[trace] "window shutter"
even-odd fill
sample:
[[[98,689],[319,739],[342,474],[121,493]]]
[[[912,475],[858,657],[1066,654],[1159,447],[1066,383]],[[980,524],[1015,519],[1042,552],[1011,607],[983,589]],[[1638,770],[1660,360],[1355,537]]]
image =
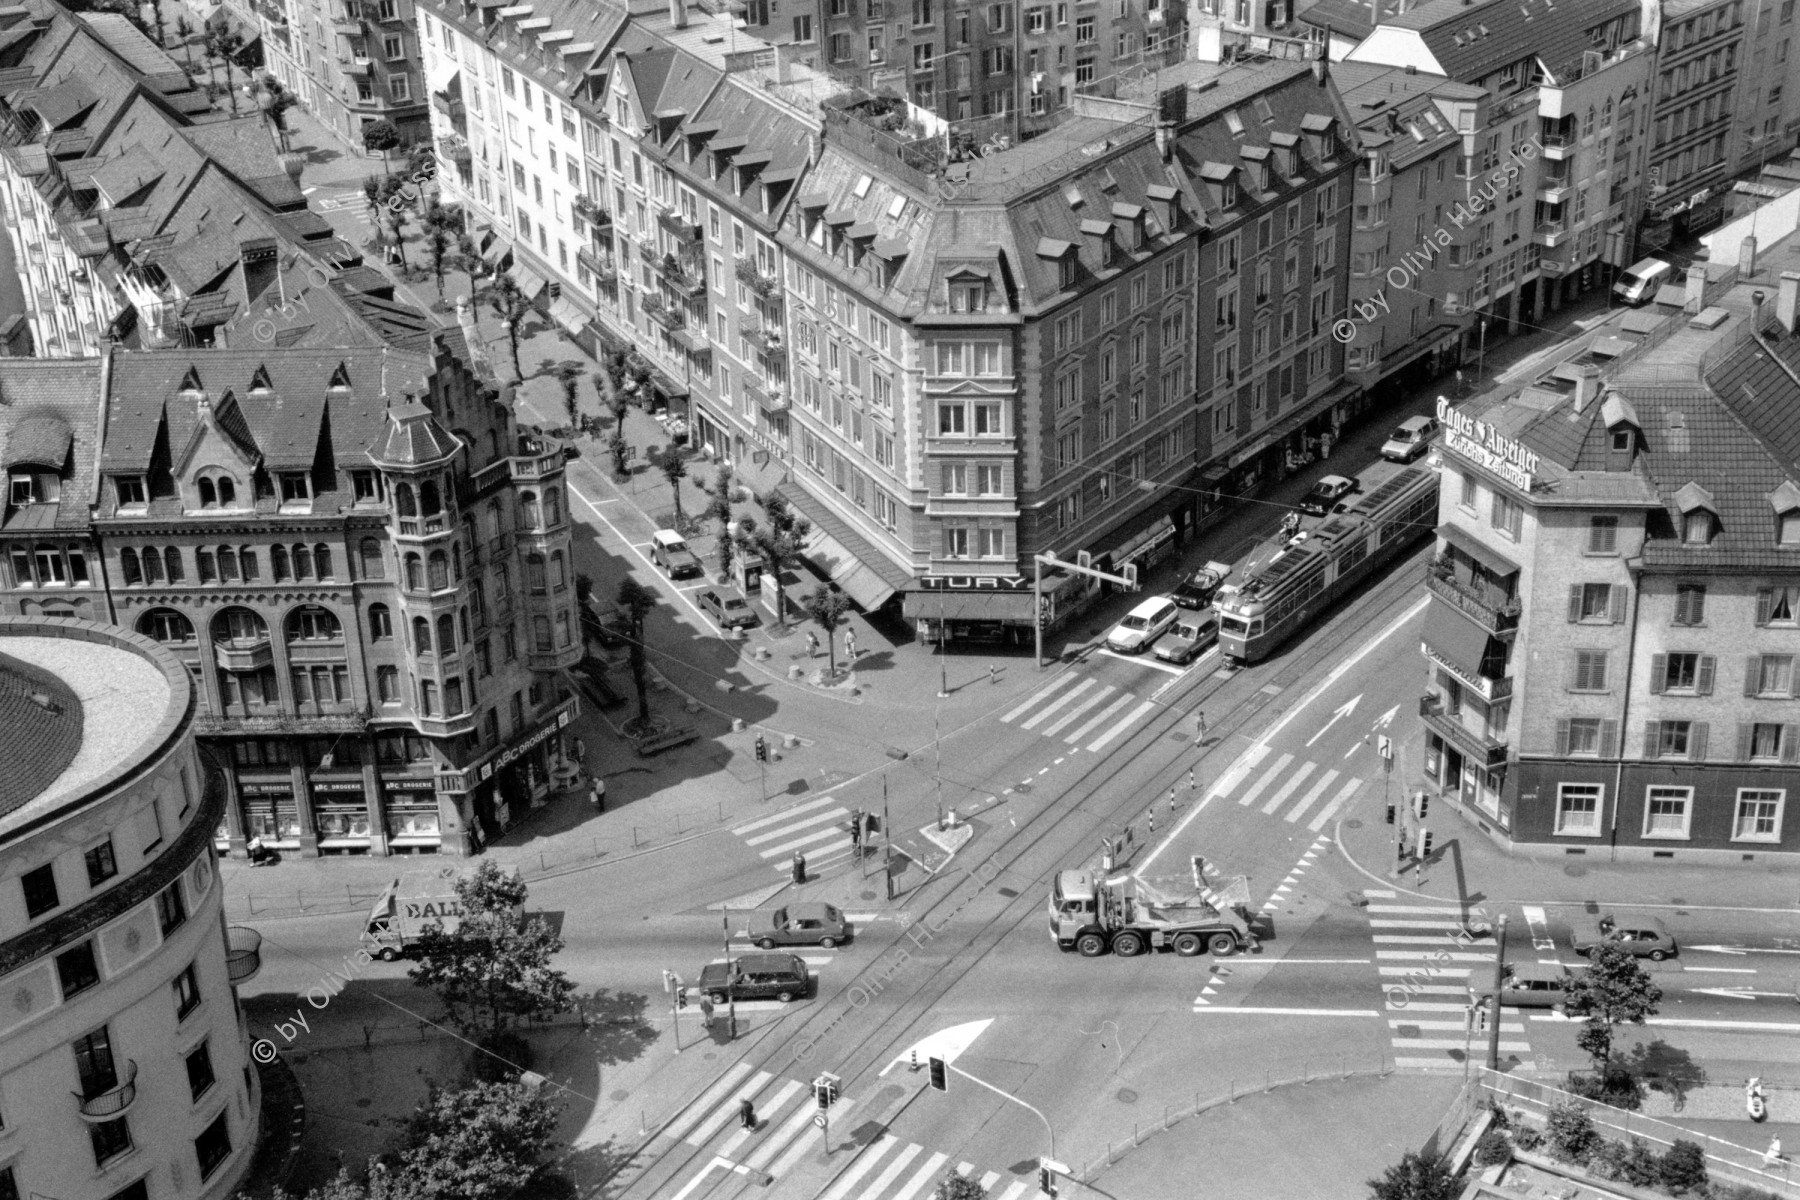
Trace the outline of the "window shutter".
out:
[[[1761,666],[1761,656],[1751,655],[1746,658],[1744,689],[1743,693],[1747,698],[1757,695]]]
[[[1689,760],[1698,762],[1705,760],[1707,752],[1708,728],[1708,723],[1701,721],[1691,722],[1689,740]]]
[[[1715,656],[1703,655],[1699,657],[1696,685],[1696,693],[1704,697],[1713,693],[1716,662]]]
[[[1577,690],[1581,687],[1584,674],[1582,669],[1583,657],[1578,651],[1571,659],[1567,671],[1565,689],[1572,691]]]
[[[1736,756],[1738,761],[1746,761],[1750,759],[1753,746],[1753,724],[1748,722],[1738,722],[1738,744]]]
[[[1674,625],[1687,625],[1692,623],[1689,616],[1691,590],[1684,586],[1677,586],[1675,595],[1676,599],[1674,617]]]
[[[1764,588],[1757,591],[1756,625],[1768,625],[1773,604],[1773,589]]]
[[[1571,623],[1578,622],[1581,616],[1582,584],[1572,584],[1569,591],[1567,621]]]
[[[1698,625],[1704,622],[1704,614],[1706,595],[1706,587],[1702,585],[1694,585],[1689,588],[1689,624]]]
[[[1626,618],[1626,588],[1622,585],[1615,584],[1609,588],[1610,619],[1613,624],[1619,624],[1624,622]]]
[[[1556,755],[1561,756],[1567,756],[1569,752],[1570,740],[1570,720],[1566,718],[1558,718],[1556,724]]]
[[[1595,690],[1608,690],[1608,653],[1604,651],[1589,651],[1590,670],[1589,687]]]
[[[1665,689],[1668,654],[1654,654],[1652,660],[1649,687],[1651,694],[1662,694]]]
[[[1618,751],[1619,731],[1619,721],[1610,719],[1601,721],[1599,754],[1603,758],[1611,758],[1617,755]]]
[[[1783,764],[1791,764],[1800,763],[1800,725],[1788,724],[1782,726],[1782,738],[1780,759]]]
[[[1658,758],[1658,752],[1660,729],[1660,721],[1651,720],[1644,723],[1644,739],[1643,758]]]

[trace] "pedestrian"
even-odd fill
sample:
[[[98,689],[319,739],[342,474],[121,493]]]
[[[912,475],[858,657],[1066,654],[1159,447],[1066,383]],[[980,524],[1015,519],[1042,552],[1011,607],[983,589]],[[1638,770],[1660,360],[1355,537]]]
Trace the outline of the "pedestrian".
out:
[[[744,1130],[753,1131],[757,1128],[758,1121],[752,1101],[748,1098],[742,1098],[739,1104],[739,1116]]]
[[[573,739],[572,746],[572,750],[575,762],[579,766],[585,764],[585,742],[578,736]]]
[[[710,1031],[713,1025],[714,1009],[710,996],[702,994],[699,1004],[704,1028]]]
[[[1328,459],[1329,457],[1333,440],[1333,435],[1329,432],[1325,432],[1320,434],[1319,445],[1319,455],[1321,459]]]
[[[805,883],[806,873],[806,860],[801,852],[795,851],[792,860],[792,879],[794,884],[799,885]]]
[[[1205,714],[1203,710],[1196,711],[1196,741],[1199,742],[1205,740],[1207,733],[1207,723]]]
[[[998,685],[997,666],[990,664],[989,671],[991,685]]]
[[[851,814],[849,831],[854,851],[860,852],[862,836],[862,814],[860,810],[856,810]]]
[[[1763,1165],[1769,1167],[1779,1166],[1784,1160],[1779,1137],[1773,1137],[1763,1156]]]
[[[847,658],[853,663],[856,658],[856,641],[854,629],[847,627],[844,636],[845,649]]]
[[[590,800],[594,810],[597,814],[605,812],[606,786],[604,780],[595,775],[590,782]]]
[[[819,640],[816,634],[809,630],[806,635],[808,647],[808,655],[809,659],[815,658],[819,647]]]

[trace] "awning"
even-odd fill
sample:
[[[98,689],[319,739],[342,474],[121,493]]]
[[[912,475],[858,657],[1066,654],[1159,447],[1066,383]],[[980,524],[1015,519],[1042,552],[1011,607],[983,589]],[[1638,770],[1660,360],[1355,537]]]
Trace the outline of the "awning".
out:
[[[1482,678],[1481,667],[1487,653],[1490,636],[1488,631],[1441,599],[1433,598],[1430,603],[1422,639],[1433,653],[1472,680]]]
[[[428,86],[431,93],[446,93],[457,78],[460,72],[460,62],[443,55],[428,74]]]
[[[828,533],[816,525],[810,532],[802,548],[803,555],[812,561],[826,574],[866,613],[879,608],[897,591]]]
[[[1522,568],[1455,525],[1446,524],[1439,527],[1438,533],[1465,556],[1480,564],[1493,575],[1502,579],[1519,574]]]
[[[491,266],[496,266],[511,254],[511,245],[503,239],[496,237],[481,253],[482,260]]]
[[[517,285],[527,301],[535,301],[536,297],[544,290],[547,282],[522,262],[516,261],[509,273]]]
[[[959,590],[907,591],[903,596],[902,613],[907,620],[991,621],[1029,625],[1033,623],[1034,595],[1029,591],[986,589]]]
[[[560,296],[551,302],[549,314],[553,321],[571,333],[577,333],[588,323],[588,319],[578,306],[565,296]]]
[[[865,612],[878,608],[897,591],[913,582],[911,574],[890,560],[830,509],[798,484],[791,481],[777,486],[777,491],[813,523],[813,531],[803,549],[803,554],[841,587]]]

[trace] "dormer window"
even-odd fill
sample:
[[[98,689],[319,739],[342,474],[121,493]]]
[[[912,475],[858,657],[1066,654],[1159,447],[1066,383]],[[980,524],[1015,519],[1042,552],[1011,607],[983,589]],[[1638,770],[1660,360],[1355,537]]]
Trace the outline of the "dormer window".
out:
[[[1209,161],[1203,165],[1200,173],[1207,186],[1214,207],[1223,211],[1228,211],[1236,207],[1238,202],[1238,189],[1236,179],[1236,168],[1232,165]]]
[[[1141,206],[1120,202],[1112,205],[1112,215],[1125,250],[1135,253],[1144,249],[1145,235],[1145,212]]]
[[[953,313],[978,313],[984,311],[986,306],[986,284],[981,281],[957,281],[950,284],[950,308]]]
[[[1611,438],[1611,446],[1614,451],[1629,452],[1633,449],[1633,431],[1627,427],[1622,427],[1612,431]]]
[[[147,507],[147,496],[144,477],[140,475],[131,476],[118,476],[114,478],[115,492],[118,505],[121,509]]]
[[[1707,489],[1690,480],[1675,495],[1674,500],[1681,513],[1682,542],[1689,545],[1704,545],[1710,542],[1718,528],[1716,504],[1712,495]]]
[[[28,474],[15,474],[10,477],[9,492],[9,504],[14,507],[26,506],[37,502],[37,498],[33,477]]]
[[[1776,524],[1776,542],[1779,547],[1800,549],[1800,487],[1791,481],[1785,481],[1770,497]]]
[[[1704,545],[1711,541],[1715,528],[1714,515],[1706,509],[1696,509],[1683,515],[1683,542],[1690,545]]]
[[[1270,137],[1270,146],[1273,153],[1274,168],[1278,174],[1285,178],[1293,178],[1300,174],[1298,146],[1299,139],[1296,135],[1285,133],[1272,133]]]
[[[1241,154],[1247,179],[1247,186],[1256,193],[1263,193],[1269,190],[1268,160],[1271,154],[1266,147],[1247,147],[1242,148]]]
[[[1302,121],[1301,128],[1315,157],[1321,162],[1326,162],[1335,157],[1338,147],[1338,141],[1335,129],[1336,119],[1331,116],[1319,114],[1308,114]]]
[[[1114,237],[1116,229],[1111,221],[1101,220],[1083,220],[1081,224],[1082,233],[1095,246],[1098,265],[1102,269],[1110,268],[1114,265],[1115,251]]]
[[[236,508],[235,483],[232,478],[225,476],[202,476],[195,482],[202,510],[216,508],[231,509]]]
[[[310,480],[306,472],[281,472],[278,478],[281,505],[285,508],[289,506],[309,507],[311,499]]]

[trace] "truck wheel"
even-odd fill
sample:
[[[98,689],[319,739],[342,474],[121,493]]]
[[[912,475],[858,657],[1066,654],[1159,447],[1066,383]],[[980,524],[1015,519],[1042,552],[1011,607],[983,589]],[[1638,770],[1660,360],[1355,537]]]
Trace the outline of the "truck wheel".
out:
[[[1235,953],[1237,946],[1236,940],[1228,933],[1217,933],[1210,937],[1208,945],[1211,952],[1215,957],[1224,957]]]
[[[1099,933],[1086,933],[1077,937],[1075,944],[1077,951],[1084,957],[1095,957],[1104,954],[1106,950],[1106,941]]]
[[[776,944],[772,938],[762,938],[757,943],[758,948],[765,951],[773,950]]]
[[[382,948],[379,952],[378,957],[385,962],[392,962],[397,960],[400,956],[400,952],[394,947],[389,946]]]
[[[1172,942],[1173,949],[1179,956],[1196,956],[1201,952],[1203,944],[1198,935],[1190,933],[1176,935]]]
[[[1145,948],[1144,940],[1137,934],[1128,932],[1119,934],[1115,939],[1113,945],[1114,952],[1118,955],[1128,957],[1135,956],[1143,952]]]

